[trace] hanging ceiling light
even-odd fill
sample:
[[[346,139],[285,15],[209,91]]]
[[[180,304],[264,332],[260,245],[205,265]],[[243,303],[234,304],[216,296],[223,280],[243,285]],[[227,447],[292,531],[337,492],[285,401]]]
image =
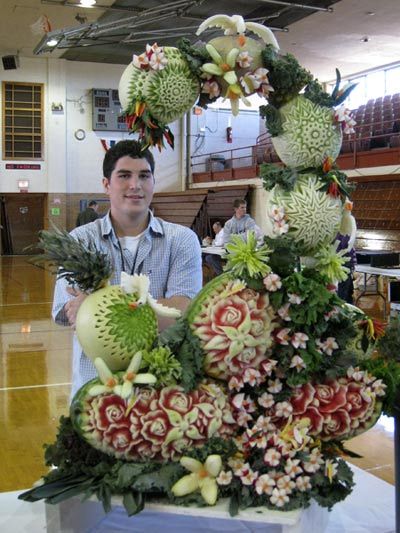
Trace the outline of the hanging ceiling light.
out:
[[[96,0],[80,0],[80,6],[83,7],[88,8],[94,6],[96,4]]]
[[[48,40],[46,44],[50,47],[54,47],[58,44],[58,40],[53,38],[49,40]]]

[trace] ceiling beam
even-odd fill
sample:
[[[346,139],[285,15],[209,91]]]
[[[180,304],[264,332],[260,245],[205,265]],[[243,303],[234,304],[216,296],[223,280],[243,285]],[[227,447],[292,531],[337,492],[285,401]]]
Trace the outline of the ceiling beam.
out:
[[[289,7],[295,7],[297,8],[315,11],[334,12],[333,8],[330,7],[326,8],[297,3],[285,1],[277,0],[258,0],[261,2],[271,4],[284,6]]]

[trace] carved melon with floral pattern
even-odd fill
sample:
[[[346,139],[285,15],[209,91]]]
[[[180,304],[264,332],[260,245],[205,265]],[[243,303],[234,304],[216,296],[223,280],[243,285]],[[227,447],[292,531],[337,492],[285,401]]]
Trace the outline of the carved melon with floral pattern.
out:
[[[83,439],[95,448],[109,455],[129,461],[141,461],[150,460],[163,461],[169,459],[175,460],[181,456],[184,450],[203,445],[211,437],[231,436],[237,428],[231,413],[229,401],[222,387],[211,383],[203,383],[196,389],[186,394],[179,385],[158,389],[147,387],[136,387],[128,398],[124,398],[120,395],[110,391],[94,395],[92,391],[100,382],[99,378],[89,382],[78,391],[71,406],[71,416],[74,426]]]
[[[208,284],[193,301],[187,313],[188,320],[193,334],[199,338],[205,356],[204,367],[206,374],[214,378],[225,379],[241,375],[247,370],[252,369],[259,372],[263,363],[268,361],[269,349],[273,343],[272,332],[275,326],[275,312],[269,301],[269,297],[266,291],[261,293],[249,288],[241,281],[235,278],[230,274],[223,274]]]
[[[282,235],[286,233],[292,237],[301,249],[303,255],[310,255],[320,247],[332,243],[340,227],[343,211],[343,205],[340,199],[330,196],[323,188],[323,184],[314,173],[300,175],[292,191],[288,191],[277,185],[271,190],[267,204],[267,214],[271,222],[270,231],[272,237]]]
[[[338,123],[334,121],[334,110],[314,103],[302,96],[297,96],[279,110],[282,121],[283,134],[271,138],[278,156],[286,165],[299,168],[316,167],[322,165],[326,158],[331,157],[334,161],[339,154],[342,140],[342,134]]]

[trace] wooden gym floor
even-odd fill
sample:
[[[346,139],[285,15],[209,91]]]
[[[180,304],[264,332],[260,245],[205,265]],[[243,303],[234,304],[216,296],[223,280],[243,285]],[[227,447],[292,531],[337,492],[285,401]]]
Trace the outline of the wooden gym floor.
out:
[[[70,365],[72,338],[72,330],[53,324],[51,317],[51,305],[54,281],[51,275],[42,269],[30,264],[26,256],[0,256],[1,287],[0,292],[0,338],[1,342],[0,363],[0,492],[27,489],[46,471],[43,462],[43,443],[54,441],[59,416],[68,413],[71,374]],[[387,419],[365,434],[350,441],[347,446],[364,457],[353,462],[358,466],[393,484],[394,480],[393,420]],[[367,309],[371,315],[379,314],[379,309]]]

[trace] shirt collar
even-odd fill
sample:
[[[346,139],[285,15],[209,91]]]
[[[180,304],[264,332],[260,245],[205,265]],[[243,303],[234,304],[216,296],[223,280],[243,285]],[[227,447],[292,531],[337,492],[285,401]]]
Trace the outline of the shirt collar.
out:
[[[111,235],[116,238],[115,232],[111,221],[110,214],[109,210],[104,217],[100,219],[101,226],[101,230],[103,237]],[[150,218],[148,226],[145,232],[149,231],[156,234],[162,235],[164,234],[164,230],[159,220],[154,216],[150,209],[149,211]]]

